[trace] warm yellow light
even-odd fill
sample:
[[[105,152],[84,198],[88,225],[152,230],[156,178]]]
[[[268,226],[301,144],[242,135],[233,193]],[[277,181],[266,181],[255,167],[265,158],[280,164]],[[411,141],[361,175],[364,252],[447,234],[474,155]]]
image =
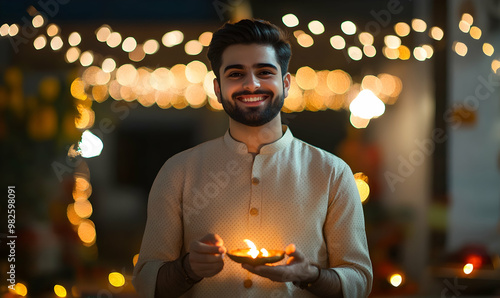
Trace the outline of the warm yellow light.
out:
[[[76,46],[79,45],[81,41],[81,37],[79,33],[77,32],[73,32],[69,35],[68,39],[68,43],[72,46]]]
[[[4,23],[0,28],[0,36],[5,36],[9,34],[9,32],[10,26],[8,24]]]
[[[263,257],[267,257],[269,256],[269,252],[264,248],[260,248],[262,249],[260,250],[261,254]]]
[[[423,45],[422,44],[422,48],[426,51],[427,55],[426,58],[429,59],[433,56],[434,51],[432,46],[427,44]]]
[[[462,16],[461,20],[462,20],[471,26],[473,23],[473,19],[472,15],[468,13],[464,13]]]
[[[189,40],[185,45],[185,50],[186,54],[191,55],[196,55],[200,54],[203,49],[203,45],[197,40]]]
[[[403,22],[398,22],[394,27],[394,29],[397,35],[401,37],[403,37],[407,36],[410,32],[410,27],[407,23]]]
[[[333,48],[339,50],[344,49],[346,45],[346,43],[343,37],[339,35],[335,35],[330,38],[330,43]]]
[[[374,39],[373,35],[367,32],[361,32],[358,37],[361,44],[365,45],[372,45],[374,41]]]
[[[198,40],[202,45],[206,47],[210,44],[213,34],[212,32],[206,31],[208,32],[204,32],[199,36]]]
[[[368,125],[370,121],[370,119],[365,119],[357,116],[352,113],[350,115],[350,122],[352,126],[358,129],[366,128]]]
[[[468,33],[470,29],[471,26],[472,25],[467,22],[463,20],[462,19],[459,23],[459,29],[464,33]]]
[[[91,203],[87,200],[81,200],[75,202],[73,207],[76,214],[81,218],[87,218],[91,216],[93,211],[93,209]]]
[[[99,103],[104,102],[108,97],[109,96],[108,89],[107,85],[97,85],[92,87],[92,95],[94,100]]]
[[[288,27],[294,27],[298,25],[299,23],[299,19],[293,14],[290,13],[285,15],[282,18],[283,23]]]
[[[415,47],[413,53],[414,56],[416,60],[421,61],[425,61],[423,60],[427,59],[427,51],[422,47]]]
[[[348,53],[349,57],[353,60],[358,61],[362,59],[363,54],[362,50],[358,47],[354,46],[352,46],[348,48]]]
[[[54,288],[54,293],[59,297],[65,297],[67,296],[67,292],[65,288],[63,286],[59,285],[55,285]]]
[[[93,63],[94,57],[92,52],[90,51],[84,51],[80,56],[80,62],[82,66],[89,66]]]
[[[184,35],[181,31],[177,30],[175,30],[173,31],[167,32],[167,33],[163,35],[162,40],[163,45],[167,47],[172,47],[181,43],[182,43],[183,39],[184,39]]]
[[[116,287],[122,287],[125,283],[125,279],[123,275],[121,273],[117,272],[111,272],[108,276],[109,283],[113,286]]]
[[[60,32],[60,31],[59,27],[55,24],[50,24],[47,28],[47,35],[50,37],[52,37],[59,34]]]
[[[209,97],[215,99],[216,97],[214,89],[213,80],[215,79],[215,75],[213,71],[209,71],[205,76],[203,83],[203,86],[206,93]]]
[[[79,113],[79,114],[77,118],[75,118],[75,124],[76,128],[81,129],[85,129],[89,128],[94,125],[95,119],[95,114],[93,110],[86,107],[80,104],[76,106]]]
[[[482,33],[481,29],[475,26],[472,26],[470,29],[469,33],[471,37],[477,40],[481,38]]]
[[[413,19],[412,22],[412,27],[414,31],[419,32],[424,32],[426,30],[427,26],[426,22],[424,20],[420,19]]]
[[[363,54],[364,52],[365,56],[370,57],[370,58],[375,56],[377,52],[375,47],[372,45],[366,45],[364,46],[363,47]]]
[[[468,275],[469,274],[473,271],[473,264],[469,263],[465,265],[464,264],[463,271],[464,273]]]
[[[401,44],[401,40],[398,36],[392,35],[388,35],[384,37],[384,42],[387,47],[391,49],[398,49]]]
[[[194,84],[202,83],[207,73],[207,68],[205,64],[204,63],[197,60],[194,60],[186,65],[185,74],[188,81]]]
[[[392,286],[397,287],[402,284],[403,279],[401,275],[399,274],[394,274],[392,275],[391,275],[389,280]]]
[[[356,98],[351,102],[349,106],[349,110],[355,115],[362,118],[367,119],[376,118],[381,116],[385,111],[385,105],[372,91],[368,89],[363,89],[365,90],[360,91]]]
[[[122,46],[122,50],[126,52],[132,52],[137,47],[137,43],[134,37],[128,37],[123,41]]]
[[[189,82],[186,77],[185,73],[186,65],[182,64],[175,64],[170,70],[170,72],[173,76],[172,86],[174,89],[181,90],[185,88],[189,85]]]
[[[72,47],[68,49],[66,53],[65,58],[68,63],[72,63],[78,60],[78,59],[80,55],[80,49],[76,47]]]
[[[154,39],[149,39],[151,40],[147,40],[143,45],[143,49],[145,53],[151,55],[155,53],[159,50],[159,42]]]
[[[135,266],[137,264],[139,256],[139,254],[135,254],[132,261],[133,262],[133,266]]]
[[[248,253],[251,257],[255,259],[259,254],[259,252],[256,247],[255,244],[251,241],[247,239],[242,240],[245,242],[250,249]]]
[[[314,42],[313,38],[309,35],[305,33],[298,35],[297,40],[298,44],[305,48],[311,47],[314,43]]]
[[[487,43],[484,43],[482,47],[484,54],[488,56],[492,56],[494,52],[494,48],[491,44]]]
[[[316,20],[312,20],[308,25],[309,30],[314,34],[316,35],[320,35],[320,34],[324,33],[325,29],[323,24],[320,21]]]
[[[103,61],[102,65],[102,69],[104,72],[111,73],[116,67],[116,63],[114,59],[112,58],[107,58]]]
[[[368,179],[365,174],[361,173],[357,173],[354,175],[356,184],[360,195],[361,202],[365,202],[368,198],[370,191],[370,190],[369,186],[367,182]]]
[[[131,64],[124,64],[117,69],[116,74],[116,79],[121,85],[128,86],[133,86],[136,81],[138,77],[137,69]]]
[[[442,29],[438,27],[435,26],[431,28],[429,34],[432,38],[438,41],[442,39],[444,37],[444,33]]]
[[[344,33],[348,35],[352,35],[356,33],[356,25],[351,21],[345,21],[341,23],[341,29]]]
[[[468,49],[466,45],[464,43],[460,42],[454,42],[452,48],[457,54],[461,56],[465,56],[467,53]]]
[[[129,52],[129,59],[132,61],[137,62],[141,61],[145,58],[145,54],[146,55],[142,46],[137,46],[133,51]]]
[[[8,32],[9,36],[14,37],[12,36],[16,36],[19,32],[19,26],[16,24],[12,24],[9,28]]]
[[[28,292],[27,288],[24,284],[20,283],[17,283],[15,286],[15,293],[18,295],[22,296],[26,296]]]
[[[47,42],[47,40],[45,36],[44,35],[40,35],[34,40],[33,44],[35,49],[38,50],[42,49],[46,46]]]
[[[120,33],[116,32],[111,32],[106,40],[106,43],[109,47],[114,48],[118,46],[119,46],[122,41],[122,38]]]
[[[366,75],[363,79],[361,83],[361,88],[364,89],[368,89],[370,90],[377,95],[377,94],[381,93],[382,89],[382,84],[381,80],[377,77],[373,75]]]
[[[204,105],[206,101],[207,96],[203,87],[201,84],[190,84],[185,90],[184,95],[186,99],[190,106],[194,108],[198,108]]]
[[[331,71],[328,75],[327,80],[327,85],[330,89],[330,90],[336,94],[343,94],[347,92],[351,86],[352,84],[352,80],[350,75],[344,71],[339,69]]]
[[[403,60],[407,60],[411,57],[411,53],[408,47],[401,45],[398,49],[399,55],[399,59]]]
[[[32,24],[34,28],[38,28],[42,26],[43,26],[44,22],[44,18],[40,15],[36,15],[32,20]]]
[[[495,60],[492,61],[491,67],[493,72],[496,73],[497,73],[498,69],[500,69],[500,61],[495,59]]]
[[[111,34],[111,29],[109,26],[105,25],[102,25],[96,32],[96,37],[98,41],[102,42],[106,42],[109,37]]]
[[[398,49],[392,49],[385,46],[384,46],[382,50],[383,53],[386,58],[393,60],[398,59],[400,54]]]
[[[82,218],[76,214],[75,210],[74,209],[74,203],[70,204],[69,204],[67,208],[67,217],[70,223],[74,225],[79,225],[81,222]]]
[[[63,41],[61,37],[59,36],[55,36],[51,41],[50,43],[51,47],[54,51],[56,51],[62,48],[63,44]]]
[[[296,81],[299,87],[304,90],[308,90],[313,89],[317,86],[318,82],[318,79],[315,71],[311,68],[307,66],[306,66],[299,68],[296,73]]]
[[[86,100],[87,98],[85,91],[85,84],[81,78],[76,78],[72,83],[70,87],[70,91],[72,96],[75,98],[82,100]]]
[[[95,243],[96,235],[95,227],[92,221],[87,219],[85,219],[79,224],[77,232],[82,242],[87,245],[91,245]]]

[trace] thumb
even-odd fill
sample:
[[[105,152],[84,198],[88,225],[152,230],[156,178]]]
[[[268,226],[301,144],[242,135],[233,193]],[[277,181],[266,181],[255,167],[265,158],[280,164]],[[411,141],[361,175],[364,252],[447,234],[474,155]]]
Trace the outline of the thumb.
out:
[[[296,246],[293,244],[289,244],[286,248],[285,250],[286,254],[290,257],[287,262],[287,264],[300,262],[304,260],[305,260],[305,256],[303,253],[296,249]]]

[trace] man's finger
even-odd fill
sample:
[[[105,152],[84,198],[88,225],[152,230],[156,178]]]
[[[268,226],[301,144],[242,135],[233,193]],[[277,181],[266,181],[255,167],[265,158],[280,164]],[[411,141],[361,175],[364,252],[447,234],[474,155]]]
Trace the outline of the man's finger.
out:
[[[210,233],[206,235],[201,239],[200,238],[200,242],[213,245],[221,246],[223,245],[223,241],[221,237],[219,235]]]
[[[222,254],[226,253],[226,248],[223,246],[219,246],[208,244],[207,244],[200,242],[193,242],[191,246],[191,252],[205,254]]]

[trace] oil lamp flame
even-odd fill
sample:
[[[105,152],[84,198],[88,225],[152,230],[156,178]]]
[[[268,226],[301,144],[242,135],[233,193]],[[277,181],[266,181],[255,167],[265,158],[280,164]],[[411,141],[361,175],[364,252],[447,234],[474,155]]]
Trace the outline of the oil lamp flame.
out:
[[[259,255],[259,252],[256,247],[254,243],[251,241],[247,239],[242,240],[250,247],[250,251],[249,249],[248,254],[249,255],[254,259]]]
[[[260,248],[262,249],[260,251],[263,257],[268,257],[269,255],[268,251],[264,248]]]

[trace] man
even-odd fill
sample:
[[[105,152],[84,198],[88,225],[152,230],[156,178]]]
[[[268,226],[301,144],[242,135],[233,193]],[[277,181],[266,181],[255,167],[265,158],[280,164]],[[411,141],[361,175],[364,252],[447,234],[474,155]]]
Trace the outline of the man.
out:
[[[207,142],[173,156],[163,166],[153,184],[148,203],[148,219],[133,282],[138,292],[145,297],[174,297],[184,294],[189,297],[312,297],[316,296],[345,297],[367,297],[371,289],[372,272],[366,240],[362,207],[351,170],[344,162],[334,155],[296,139],[287,127],[281,125],[280,111],[289,89],[291,77],[287,71],[291,52],[290,45],[277,27],[265,21],[255,20],[243,20],[234,24],[226,24],[213,35],[208,54],[216,78],[214,82],[215,93],[229,116],[229,129],[223,137]],[[256,266],[238,264],[225,257],[226,251],[246,247],[242,239],[250,239],[259,247],[270,249],[286,249],[287,260],[277,264]]]

